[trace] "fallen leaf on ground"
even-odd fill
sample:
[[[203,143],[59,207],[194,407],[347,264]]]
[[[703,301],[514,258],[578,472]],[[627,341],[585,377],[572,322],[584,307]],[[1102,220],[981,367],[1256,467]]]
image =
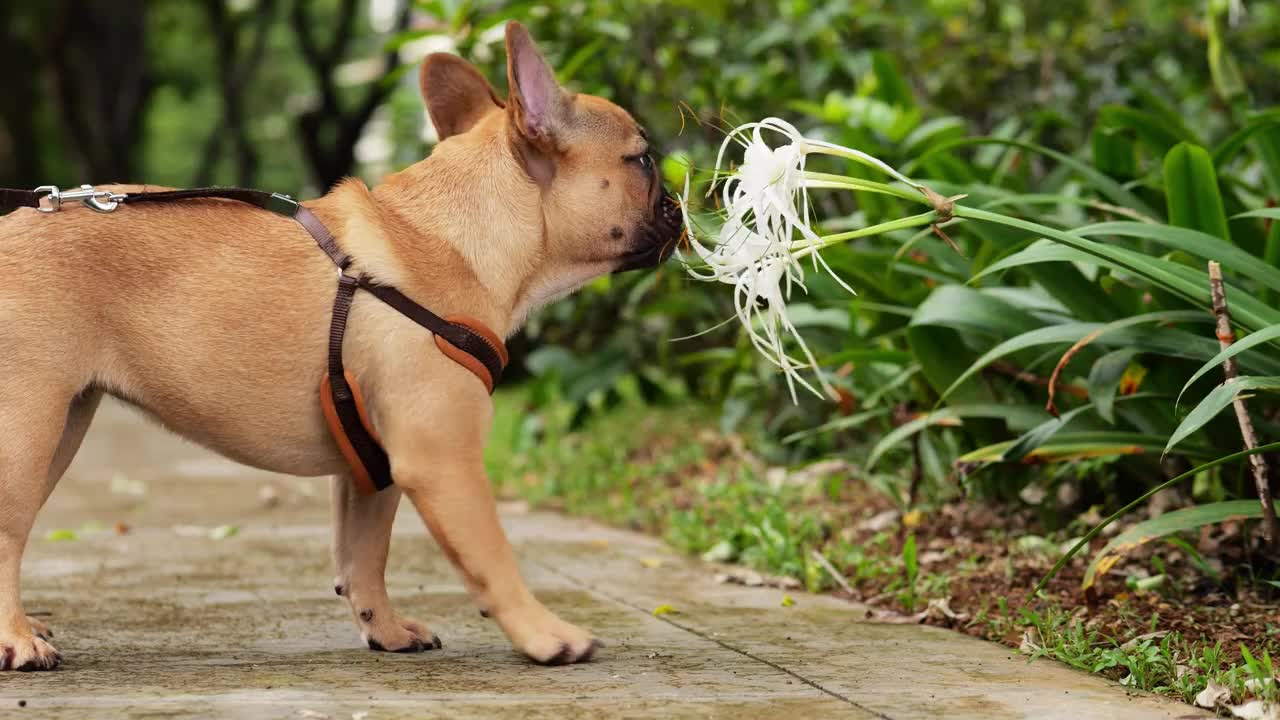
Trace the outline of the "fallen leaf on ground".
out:
[[[1033,654],[1042,649],[1042,640],[1038,629],[1031,627],[1024,631],[1019,647],[1019,651],[1028,654]]]
[[[925,617],[936,620],[946,619],[959,622],[967,621],[970,617],[968,613],[957,613],[949,606],[950,598],[936,598],[929,601],[928,606],[925,611]]]
[[[1229,709],[1233,717],[1243,720],[1280,720],[1280,704],[1268,704],[1260,700],[1255,700],[1239,706],[1230,706]]]
[[[266,485],[261,488],[258,495],[260,504],[265,508],[273,508],[279,505],[280,501],[279,493],[273,485]]]
[[[114,528],[116,535],[126,535],[131,531],[131,527],[127,524],[123,522],[116,522]]]
[[[651,569],[659,568],[663,563],[662,559],[654,558],[641,558],[639,561],[642,566]]]
[[[764,586],[787,590],[793,590],[803,588],[802,584],[798,579],[788,576],[766,576],[752,570],[741,568],[735,568],[727,571],[716,573],[713,580],[720,584],[736,584],[751,587],[760,587]]]
[[[1048,492],[1044,487],[1037,483],[1030,483],[1020,491],[1019,496],[1024,502],[1030,505],[1041,505],[1047,496]]]
[[[766,479],[772,489],[776,490],[784,485],[791,486],[808,486],[837,474],[849,475],[856,469],[854,465],[842,459],[830,459],[817,462],[795,471],[790,472],[783,468],[771,468],[766,474]]]
[[[873,532],[878,532],[889,529],[894,525],[900,515],[897,510],[885,510],[857,524],[857,529]]]
[[[1144,641],[1158,639],[1162,638],[1169,634],[1169,630],[1163,630],[1144,634],[1135,637],[1121,645],[1122,650],[1131,650],[1135,649]]]
[[[46,535],[45,539],[49,541],[67,541],[76,540],[77,536],[74,531],[67,529],[56,529],[48,532]]]
[[[734,547],[729,541],[721,541],[702,554],[702,559],[707,562],[727,562],[733,559],[736,554]]]
[[[1252,693],[1259,694],[1272,687],[1276,684],[1275,678],[1260,678],[1254,677],[1245,680],[1244,685],[1245,689]]]
[[[924,518],[924,512],[917,510],[912,510],[902,515],[902,526],[909,529],[917,528],[922,522]]]
[[[1227,687],[1216,682],[1210,678],[1205,689],[1198,694],[1194,700],[1194,704],[1199,707],[1213,709],[1220,703],[1227,703],[1231,698],[1231,692]]]
[[[209,537],[214,540],[222,540],[238,534],[239,528],[233,525],[224,525],[213,528],[209,532]]]
[[[668,604],[663,604],[656,607],[651,613],[655,616],[661,616],[671,614],[678,614],[678,611],[672,606]]]
[[[1054,545],[1041,536],[1029,534],[1018,538],[1014,545],[1020,550],[1029,553],[1052,553],[1055,549]]]
[[[141,497],[147,495],[147,485],[141,481],[132,480],[122,473],[114,473],[110,480],[110,492],[114,494],[126,495],[136,497]]]
[[[781,606],[785,608],[793,607],[795,605],[795,601],[788,595],[784,595],[781,601]]]

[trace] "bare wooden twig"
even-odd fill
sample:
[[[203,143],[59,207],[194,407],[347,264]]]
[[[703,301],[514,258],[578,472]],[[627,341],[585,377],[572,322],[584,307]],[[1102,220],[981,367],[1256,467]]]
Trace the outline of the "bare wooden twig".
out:
[[[1258,497],[1262,505],[1264,538],[1273,552],[1278,548],[1277,520],[1269,484],[1269,470],[1264,455],[1259,453],[1249,456]],[[1208,264],[1213,309],[1216,320],[1216,335],[1222,349],[1228,348],[1235,340],[1235,334],[1231,327],[1230,317],[1225,296],[1225,290],[1220,265],[1210,260]],[[1233,404],[1246,450],[1258,447],[1256,434],[1244,400],[1238,397]],[[1238,368],[1234,358],[1229,358],[1222,364],[1226,383],[1234,383],[1238,376]]]
[[[821,553],[816,550],[812,550],[811,553],[816,562],[820,565],[843,590],[851,595],[854,595],[854,590],[846,579]]]

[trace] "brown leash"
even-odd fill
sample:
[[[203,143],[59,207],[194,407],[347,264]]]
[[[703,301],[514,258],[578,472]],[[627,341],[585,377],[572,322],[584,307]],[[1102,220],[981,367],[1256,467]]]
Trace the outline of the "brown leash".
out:
[[[113,212],[119,205],[204,199],[234,200],[296,219],[338,268],[338,284],[330,324],[327,371],[321,382],[321,401],[327,424],[342,455],[350,465],[357,488],[368,495],[393,485],[389,460],[376,433],[355,380],[343,365],[342,347],[354,294],[361,288],[417,324],[433,333],[438,346],[446,355],[476,375],[491,394],[509,360],[503,342],[478,320],[461,316],[444,319],[404,295],[393,286],[377,284],[368,277],[347,273],[354,259],[339,247],[334,236],[315,214],[287,195],[249,189],[216,187],[169,191],[113,193],[87,186],[65,191],[50,185],[31,190],[0,189],[0,211],[29,206],[48,213],[59,210],[63,202],[78,201],[99,212]]]

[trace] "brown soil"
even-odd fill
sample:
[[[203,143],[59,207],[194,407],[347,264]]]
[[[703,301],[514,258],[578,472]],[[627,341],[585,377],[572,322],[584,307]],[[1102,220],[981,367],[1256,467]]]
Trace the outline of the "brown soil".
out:
[[[1217,570],[1218,578],[1209,577],[1184,550],[1160,542],[1139,548],[1100,579],[1094,593],[1085,594],[1081,586],[1089,559],[1107,542],[1107,536],[1096,538],[1091,548],[1076,555],[1036,598],[1031,595],[1038,582],[1048,573],[1067,541],[1039,541],[1030,513],[1003,512],[960,501],[922,514],[914,532],[919,549],[920,575],[935,574],[945,578],[948,604],[955,617],[939,612],[916,612],[920,622],[948,627],[1014,647],[1022,645],[1027,623],[1002,621],[1001,617],[1020,617],[1020,609],[1066,612],[1103,640],[1123,642],[1152,633],[1177,632],[1187,641],[1221,645],[1224,660],[1239,662],[1241,645],[1275,654],[1280,644],[1280,609],[1274,599],[1260,596],[1248,575],[1246,540],[1256,567],[1260,557],[1260,538],[1238,522],[1203,530],[1197,542],[1191,542],[1204,562]],[[903,616],[909,613],[897,593],[885,594],[883,587],[871,581],[855,585],[850,598]],[[1131,589],[1125,580],[1153,575],[1153,567],[1163,567],[1165,579],[1155,590]],[[855,543],[869,543],[876,531],[864,525],[844,534]],[[862,517],[869,518],[890,507],[882,496]],[[890,552],[900,554],[905,531],[899,523]],[[1136,516],[1115,522],[1116,531],[1145,517]],[[1010,613],[1000,612],[1001,600]]]

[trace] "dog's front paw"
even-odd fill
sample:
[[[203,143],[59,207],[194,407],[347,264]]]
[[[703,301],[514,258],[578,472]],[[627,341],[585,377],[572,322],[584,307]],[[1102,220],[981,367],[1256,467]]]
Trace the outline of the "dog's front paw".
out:
[[[363,629],[361,635],[362,640],[371,650],[402,653],[415,653],[442,648],[442,641],[425,625],[410,618],[404,618],[392,612],[388,618],[379,618],[370,611],[365,611],[359,614]]]
[[[0,638],[0,671],[10,670],[25,671],[51,670],[57,668],[63,658],[60,653],[44,639],[33,635],[28,637]]]
[[[546,665],[561,665],[588,661],[603,644],[587,631],[563,621],[541,605],[499,615],[497,620],[517,650],[535,662]]]

